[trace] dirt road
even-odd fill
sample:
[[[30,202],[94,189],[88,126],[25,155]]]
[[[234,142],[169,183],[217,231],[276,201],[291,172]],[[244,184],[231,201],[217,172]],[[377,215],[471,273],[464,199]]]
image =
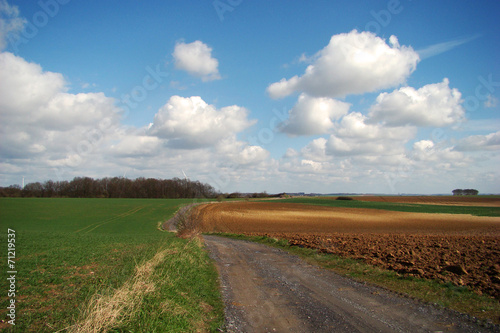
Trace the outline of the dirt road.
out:
[[[298,258],[278,249],[255,243],[212,236],[204,236],[206,246],[212,258],[216,261],[220,276],[223,296],[225,300],[227,328],[227,332],[440,332],[491,332],[491,328],[487,329],[470,322],[466,317],[447,310],[423,304],[397,295],[386,290],[362,284],[328,271],[310,265]]]

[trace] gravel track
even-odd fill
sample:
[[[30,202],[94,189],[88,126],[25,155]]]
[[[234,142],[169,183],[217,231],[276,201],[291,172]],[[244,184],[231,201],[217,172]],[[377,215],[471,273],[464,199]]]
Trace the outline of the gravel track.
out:
[[[499,331],[497,327],[481,327],[467,316],[400,296],[387,290],[356,282],[333,272],[310,265],[300,259],[281,250],[257,243],[214,236],[204,236],[205,244],[212,258],[216,261],[220,276],[222,292],[225,302],[226,324],[227,332],[486,332]]]

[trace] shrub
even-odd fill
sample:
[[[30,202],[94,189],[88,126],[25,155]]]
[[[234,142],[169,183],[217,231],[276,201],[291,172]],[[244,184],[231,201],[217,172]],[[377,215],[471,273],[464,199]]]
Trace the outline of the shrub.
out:
[[[340,196],[335,199],[337,200],[355,200],[351,197],[345,196]]]

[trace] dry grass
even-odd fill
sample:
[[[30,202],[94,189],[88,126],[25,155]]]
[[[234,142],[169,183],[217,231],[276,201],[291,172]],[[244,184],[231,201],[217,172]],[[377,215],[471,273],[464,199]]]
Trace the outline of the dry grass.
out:
[[[180,209],[174,218],[176,219],[177,235],[182,238],[189,239],[197,239],[200,233],[199,228],[199,214],[197,209],[195,207],[199,204],[191,204],[193,205],[186,206]]]
[[[144,295],[155,291],[155,284],[152,280],[152,275],[155,269],[164,259],[169,252],[168,250],[164,250],[157,253],[152,259],[137,267],[134,276],[120,288],[110,295],[94,295],[88,305],[83,315],[84,319],[69,329],[69,332],[88,333],[104,332],[122,323],[133,316],[136,310],[140,307]]]

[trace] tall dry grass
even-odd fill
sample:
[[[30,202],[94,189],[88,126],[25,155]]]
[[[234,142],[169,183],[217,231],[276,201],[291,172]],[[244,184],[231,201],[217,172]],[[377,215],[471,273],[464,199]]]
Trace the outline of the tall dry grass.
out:
[[[154,257],[150,260],[141,265],[136,267],[134,276],[121,287],[112,293],[107,295],[94,295],[91,299],[86,309],[83,314],[84,319],[79,322],[69,329],[69,332],[76,333],[91,333],[104,332],[123,323],[134,315],[135,311],[140,308],[144,295],[155,291],[155,284],[152,278],[155,269],[165,258],[170,250],[163,250],[156,253]]]

